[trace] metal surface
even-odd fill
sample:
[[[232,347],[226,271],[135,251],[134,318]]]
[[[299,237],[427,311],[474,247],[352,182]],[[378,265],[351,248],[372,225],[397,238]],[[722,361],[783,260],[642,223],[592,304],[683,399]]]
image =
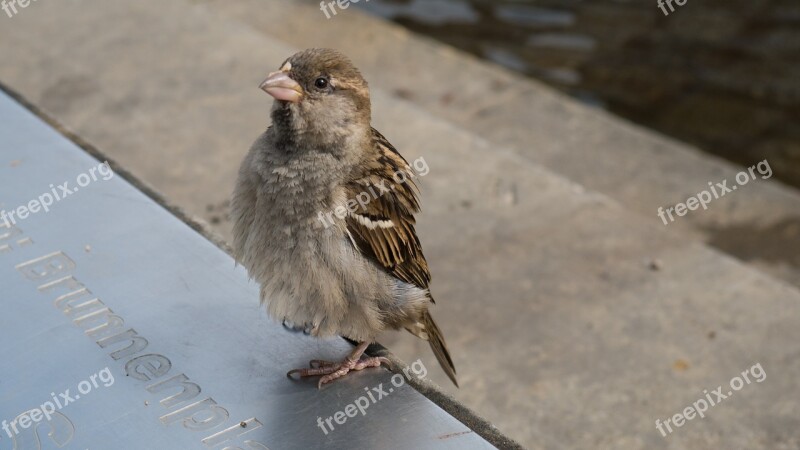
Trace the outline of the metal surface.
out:
[[[289,331],[269,319],[258,305],[258,288],[225,253],[117,175],[104,180],[97,161],[9,97],[0,92],[0,212],[15,210],[47,194],[61,196],[66,181],[69,195],[11,225],[0,218],[0,356],[0,425],[0,449],[255,449],[361,448],[366,449],[493,448],[472,431],[385,369],[357,373],[318,391],[314,381],[292,382],[284,376],[288,369],[305,365],[312,357],[339,361],[350,348],[340,339],[321,341]]]

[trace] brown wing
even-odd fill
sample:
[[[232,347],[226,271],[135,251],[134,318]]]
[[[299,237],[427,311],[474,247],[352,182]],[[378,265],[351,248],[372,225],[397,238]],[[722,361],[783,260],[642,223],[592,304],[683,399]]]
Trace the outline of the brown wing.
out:
[[[348,199],[361,200],[353,213],[349,214],[346,220],[348,230],[357,248],[395,277],[424,289],[428,287],[431,279],[428,267],[415,231],[415,219],[413,214],[419,211],[418,190],[414,180],[415,175],[408,163],[388,141],[377,131],[373,129],[374,154],[358,170],[359,175],[346,186]]]

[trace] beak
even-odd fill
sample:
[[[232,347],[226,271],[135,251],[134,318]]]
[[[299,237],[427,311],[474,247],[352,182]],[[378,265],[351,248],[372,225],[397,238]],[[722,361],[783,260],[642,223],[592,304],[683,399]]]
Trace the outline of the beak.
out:
[[[296,81],[289,77],[287,73],[283,71],[279,71],[270,73],[267,79],[263,81],[259,87],[277,100],[286,101],[296,103],[300,101],[304,93],[302,88]]]

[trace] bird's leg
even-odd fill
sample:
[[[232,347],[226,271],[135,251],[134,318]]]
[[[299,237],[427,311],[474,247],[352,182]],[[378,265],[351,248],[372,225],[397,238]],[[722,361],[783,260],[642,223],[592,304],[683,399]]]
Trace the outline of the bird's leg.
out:
[[[361,358],[369,344],[367,341],[361,343],[355,348],[353,352],[340,363],[336,363],[320,360],[311,360],[309,364],[310,368],[296,369],[286,373],[291,379],[294,374],[298,374],[301,378],[312,376],[321,376],[318,385],[319,388],[328,383],[344,376],[351,371],[359,371],[371,367],[379,367],[382,363],[391,366],[390,362],[387,358],[381,357],[373,357]]]

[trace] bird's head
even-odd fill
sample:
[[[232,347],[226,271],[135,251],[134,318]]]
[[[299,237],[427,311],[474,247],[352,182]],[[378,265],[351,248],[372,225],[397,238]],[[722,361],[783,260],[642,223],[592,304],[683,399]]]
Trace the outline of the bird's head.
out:
[[[358,70],[346,56],[336,50],[328,49],[308,49],[295,54],[286,60],[276,72],[271,72],[259,87],[275,98],[272,115],[274,126],[282,133],[291,133],[299,138],[314,139],[321,144],[328,144],[365,130],[369,130],[371,110],[368,85]]]

